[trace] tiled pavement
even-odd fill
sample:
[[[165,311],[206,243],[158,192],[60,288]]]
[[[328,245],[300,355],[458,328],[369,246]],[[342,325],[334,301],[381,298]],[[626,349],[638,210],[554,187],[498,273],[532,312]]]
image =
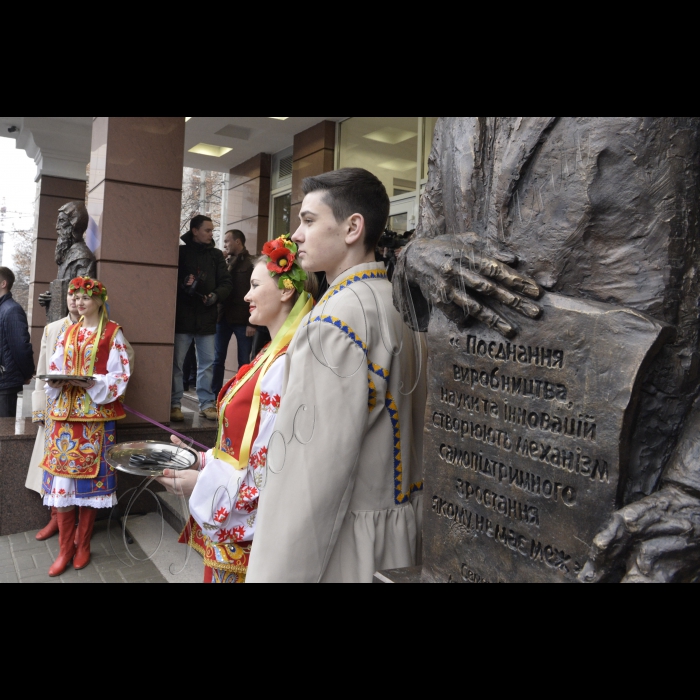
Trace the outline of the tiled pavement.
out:
[[[151,561],[135,562],[127,554],[122,540],[120,526],[112,525],[112,541],[110,545],[107,523],[96,523],[92,546],[92,560],[89,566],[81,572],[76,572],[71,566],[62,577],[50,579],[47,572],[58,554],[58,537],[41,544],[35,540],[36,532],[22,534],[0,538],[0,584],[5,583],[168,583]],[[138,545],[130,545],[130,551],[139,559],[146,558]]]

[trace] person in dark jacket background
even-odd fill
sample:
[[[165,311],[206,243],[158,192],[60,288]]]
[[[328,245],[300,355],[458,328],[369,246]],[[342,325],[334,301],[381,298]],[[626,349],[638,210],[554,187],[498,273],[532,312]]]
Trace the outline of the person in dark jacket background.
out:
[[[249,305],[244,299],[250,291],[251,279],[254,267],[253,258],[246,248],[246,237],[240,230],[227,231],[224,240],[224,251],[227,256],[228,269],[232,279],[233,290],[228,299],[220,305],[216,339],[216,356],[214,367],[213,391],[217,397],[224,385],[225,368],[229,345],[232,337],[235,333],[238,349],[238,364],[239,368],[250,363],[252,347],[256,329],[249,324],[250,312]]]
[[[7,268],[0,267],[0,418],[16,418],[17,399],[24,386],[30,383],[36,369],[34,361],[26,314],[20,305],[13,299],[11,291],[15,281],[14,273]]]
[[[190,231],[181,238],[185,245],[180,248],[172,400],[171,421],[180,422],[184,420],[181,408],[184,393],[183,370],[184,361],[193,339],[195,343],[198,367],[197,392],[200,405],[200,415],[212,421],[217,421],[216,396],[212,390],[213,369],[218,311],[217,304],[226,301],[232,290],[232,283],[223,254],[213,243],[214,224],[209,217],[197,216],[192,220]]]

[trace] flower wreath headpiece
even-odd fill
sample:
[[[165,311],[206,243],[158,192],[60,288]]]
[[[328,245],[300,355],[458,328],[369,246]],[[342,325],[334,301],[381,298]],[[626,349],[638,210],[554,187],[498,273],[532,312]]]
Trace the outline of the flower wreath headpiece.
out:
[[[279,288],[288,290],[295,289],[300,295],[304,290],[304,284],[308,278],[307,274],[297,262],[298,246],[291,240],[291,236],[287,234],[265,244],[262,253],[271,260],[267,266],[271,276],[278,279]]]
[[[80,292],[84,293],[90,297],[96,296],[101,299],[103,303],[107,302],[108,298],[107,290],[102,283],[99,282],[88,277],[79,277],[71,280],[69,287],[69,294],[73,295]]]

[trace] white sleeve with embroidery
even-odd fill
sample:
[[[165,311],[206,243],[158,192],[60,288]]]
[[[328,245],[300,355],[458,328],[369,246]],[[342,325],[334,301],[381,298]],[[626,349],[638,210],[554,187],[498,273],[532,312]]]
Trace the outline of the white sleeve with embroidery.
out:
[[[65,335],[65,330],[60,336],[55,350],[49,361],[48,374],[55,375],[59,375],[63,373],[64,367],[64,359],[65,347],[64,343]],[[57,400],[61,393],[61,389],[52,389],[47,383],[45,386],[46,393],[49,399],[53,401]]]
[[[106,375],[94,375],[95,386],[87,392],[93,402],[97,405],[105,405],[113,402],[125,394],[131,374],[130,366],[124,334],[119,330],[114,338],[108,362]]]
[[[97,405],[104,405],[114,402],[125,393],[131,374],[130,364],[124,335],[120,329],[115,336],[109,356],[106,375],[94,375],[95,386],[88,390],[88,394],[93,402]],[[64,369],[64,333],[59,340],[55,352],[50,361],[49,368],[49,374],[61,374]],[[52,400],[58,399],[61,389],[51,389],[47,383],[46,388],[47,396]]]
[[[259,497],[266,481],[266,473],[268,446],[275,429],[275,424],[280,405],[285,369],[285,356],[276,360],[264,377],[262,384],[260,425],[258,435],[251,449],[251,453],[246,475],[242,482],[234,510],[230,513],[225,509],[217,514],[216,521],[220,526],[220,530],[210,535],[211,540],[218,544],[245,542],[251,542],[255,534]],[[206,462],[214,457],[210,451],[204,456],[202,469],[206,468]]]

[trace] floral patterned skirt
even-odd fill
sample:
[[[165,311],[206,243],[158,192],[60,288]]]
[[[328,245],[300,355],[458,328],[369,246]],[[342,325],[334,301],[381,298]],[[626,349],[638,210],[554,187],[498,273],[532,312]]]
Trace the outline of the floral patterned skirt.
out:
[[[252,542],[219,544],[213,543],[203,532],[200,526],[191,518],[179,540],[181,544],[187,544],[204,557],[205,569],[205,583],[212,584],[245,584],[252,546]]]
[[[111,508],[117,504],[117,472],[106,463],[106,452],[116,443],[116,422],[105,423],[105,433],[98,476],[92,479],[74,479],[63,476],[55,476],[44,470],[42,487],[44,496],[44,505],[50,507],[64,508],[76,506],[97,509]]]
[[[246,574],[242,574],[225,571],[217,569],[213,569],[209,567],[205,567],[204,584],[246,584]]]

